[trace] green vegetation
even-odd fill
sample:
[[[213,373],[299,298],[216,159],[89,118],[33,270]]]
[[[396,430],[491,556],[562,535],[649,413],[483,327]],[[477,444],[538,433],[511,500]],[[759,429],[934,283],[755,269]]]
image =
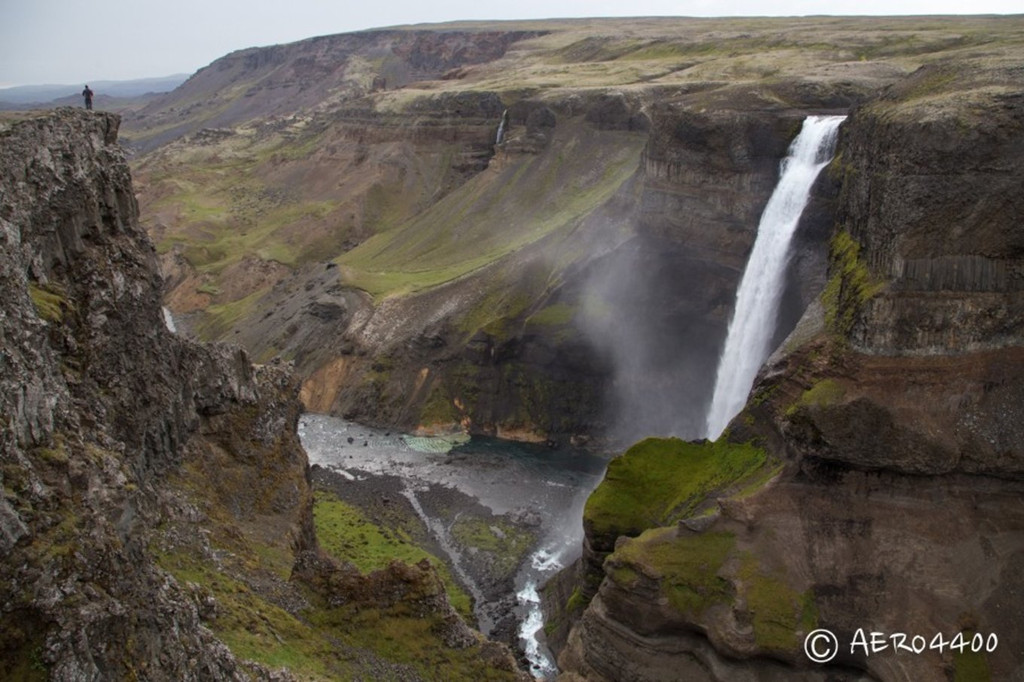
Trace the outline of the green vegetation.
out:
[[[321,546],[329,553],[339,559],[350,562],[364,574],[385,568],[394,559],[414,565],[426,557],[441,575],[453,607],[466,617],[472,617],[471,599],[455,580],[444,563],[414,543],[407,533],[401,529],[386,529],[371,522],[355,507],[344,502],[328,492],[316,491],[314,500],[314,521]]]
[[[628,589],[634,587],[640,579],[640,574],[630,566],[624,565],[616,564],[609,566],[608,574],[615,583]]]
[[[696,617],[713,604],[729,602],[733,594],[729,581],[718,575],[735,544],[735,537],[730,533],[678,534],[676,527],[649,529],[638,537],[624,542],[608,560],[611,565],[624,565],[660,582],[660,590],[673,607],[681,613]],[[628,577],[629,573],[621,573],[620,577]]]
[[[340,662],[327,636],[254,592],[245,584],[213,565],[185,552],[157,552],[158,563],[180,581],[197,585],[213,597],[217,604],[217,617],[208,623],[216,635],[239,657],[273,667],[286,666],[297,676],[320,680],[344,669],[336,667]]]
[[[63,291],[57,286],[52,284],[42,287],[30,282],[29,287],[29,294],[37,312],[41,318],[50,322],[58,323],[63,322],[65,308],[71,309],[71,305]]]
[[[294,267],[309,258],[310,239],[305,235],[295,233],[295,225],[323,223],[337,207],[336,201],[269,202],[263,198],[266,190],[254,186],[251,181],[232,186],[224,178],[216,177],[194,183],[175,183],[183,189],[158,202],[149,210],[156,212],[174,212],[177,216],[175,231],[160,241],[158,251],[162,253],[178,248],[193,267],[206,274],[218,276],[229,266],[250,255]],[[233,206],[241,202],[246,208],[233,210]],[[244,169],[241,173],[251,173],[253,169]]]
[[[491,651],[489,644],[479,644],[463,649],[450,649],[442,643],[436,631],[439,624],[436,618],[426,617],[403,603],[388,609],[368,609],[353,605],[317,611],[312,621],[318,629],[329,632],[355,648],[369,651],[386,660],[410,666],[423,679],[463,680],[467,682],[516,680],[515,672],[494,666],[488,655]]]
[[[589,602],[583,594],[581,586],[577,586],[567,601],[565,609],[568,615],[571,615],[583,611],[589,603]]]
[[[611,461],[604,479],[587,501],[583,518],[592,533],[613,539],[619,535],[636,535],[648,528],[670,524],[697,512],[713,493],[740,486],[762,471],[768,461],[766,452],[751,444],[729,443],[724,437],[713,443],[691,443],[676,439],[649,438],[632,446],[625,454]]]
[[[458,324],[460,330],[470,334],[482,329],[498,338],[505,338],[508,334],[507,325],[524,313],[531,302],[530,297],[524,292],[518,290],[514,284],[510,283],[506,286],[497,286],[474,306],[467,311]]]
[[[378,234],[338,259],[345,283],[364,289],[379,298],[422,290],[459,278],[494,263],[557,232],[568,232],[609,199],[636,170],[645,138],[642,134],[607,131],[589,131],[577,125],[556,128],[555,138],[543,153],[514,161],[499,171],[478,174],[400,228]],[[517,302],[512,298],[505,303],[514,307]]]
[[[968,648],[963,651],[957,651],[953,652],[954,673],[953,682],[991,682],[992,677],[986,654],[982,652],[973,652]],[[973,633],[965,632],[963,636],[966,641],[970,642]]]
[[[541,325],[565,325],[571,322],[576,312],[574,307],[564,303],[558,303],[546,307],[531,315],[528,319],[528,324]]]
[[[843,398],[846,389],[833,379],[823,379],[804,392],[797,401],[785,411],[788,416],[794,414],[799,408],[808,406],[823,407],[837,403]]]
[[[24,624],[16,622],[18,618],[7,618],[0,626],[0,635],[5,643],[17,642],[19,645],[16,650],[6,649],[0,664],[0,675],[7,680],[17,680],[23,682],[45,682],[50,679],[49,669],[42,659],[42,654],[45,643],[45,632],[27,632]]]
[[[860,258],[860,244],[844,229],[839,229],[830,242],[830,276],[821,297],[825,310],[826,327],[842,337],[846,337],[852,330],[858,312],[867,301],[882,291],[884,284],[873,277],[866,265]]]
[[[512,672],[495,669],[487,660],[486,645],[477,644],[465,649],[452,649],[446,646],[438,633],[442,624],[438,615],[419,610],[415,599],[388,606],[370,605],[360,602],[337,607],[322,604],[316,594],[306,593],[310,606],[292,614],[277,605],[262,591],[250,585],[237,573],[239,556],[221,551],[220,555],[234,558],[216,563],[184,549],[162,550],[155,548],[154,553],[160,565],[182,583],[191,583],[194,589],[212,597],[216,604],[216,615],[206,624],[239,658],[256,662],[272,668],[286,667],[300,680],[325,680],[363,678],[368,661],[377,658],[392,665],[409,666],[425,679],[478,680],[514,680]],[[263,553],[257,549],[247,570],[257,570]],[[373,532],[363,527],[366,536]],[[380,663],[370,663],[379,670]]]
[[[420,412],[419,423],[426,426],[433,425],[446,425],[456,422],[459,417],[458,411],[448,397],[442,383],[435,382],[427,399]]]
[[[782,575],[762,569],[754,555],[743,552],[735,562],[736,538],[729,532],[690,533],[670,527],[647,530],[636,538],[623,542],[607,560],[606,569],[612,580],[626,589],[634,588],[641,574],[658,582],[661,592],[675,609],[694,619],[711,606],[741,600],[750,616],[756,644],[763,651],[787,652],[797,650],[802,640],[802,634],[815,629],[819,614],[811,591],[800,593],[791,587]],[[737,562],[740,567],[734,577],[732,568]]]
[[[744,554],[739,575],[747,607],[752,616],[755,640],[760,649],[770,651],[792,651],[797,649],[802,641],[801,633],[805,634],[817,627],[818,613],[812,592],[799,593],[791,588],[781,577],[760,570],[756,557],[750,554]]]
[[[492,555],[495,575],[512,575],[536,540],[534,534],[515,525],[500,517],[487,519],[475,516],[463,515],[456,519],[451,528],[452,535],[459,544],[466,548],[474,548]]]
[[[215,340],[228,331],[236,322],[249,316],[259,300],[266,292],[268,288],[261,288],[242,298],[229,303],[211,305],[206,310],[206,316],[197,326],[198,335],[205,340]]]

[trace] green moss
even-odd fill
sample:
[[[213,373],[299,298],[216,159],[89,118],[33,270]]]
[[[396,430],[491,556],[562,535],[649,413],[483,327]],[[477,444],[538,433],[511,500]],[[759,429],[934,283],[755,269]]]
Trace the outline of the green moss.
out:
[[[205,294],[215,296],[221,293],[220,288],[210,283],[204,283],[196,289],[197,293]]]
[[[816,627],[818,618],[817,608],[811,591],[800,593],[793,589],[781,577],[762,571],[753,555],[745,554],[742,560],[740,574],[746,605],[752,617],[755,639],[759,648],[766,651],[796,651],[802,641],[802,636]]]
[[[584,594],[581,587],[577,586],[572,593],[566,603],[566,611],[569,615],[583,611],[589,603],[589,601]]]
[[[413,565],[426,557],[438,571],[446,587],[452,605],[462,614],[468,616],[472,614],[471,599],[454,579],[446,565],[433,555],[416,545],[403,529],[387,529],[370,522],[357,508],[342,501],[330,493],[323,491],[316,491],[314,506],[314,521],[321,546],[328,552],[339,559],[351,562],[364,574],[385,568],[394,559]]]
[[[41,287],[33,283],[29,283],[29,294],[39,316],[46,321],[58,323],[63,322],[65,309],[71,309],[71,305],[62,289],[54,284]]]
[[[475,516],[462,515],[458,517],[451,527],[452,534],[456,541],[465,548],[485,552],[492,555],[494,571],[497,575],[512,575],[535,541],[535,535],[512,524],[499,517],[488,519]]]
[[[615,566],[610,569],[609,574],[613,581],[622,587],[629,588],[635,586],[640,576],[634,569],[628,566]]]
[[[524,292],[518,290],[512,286],[504,286],[498,285],[475,305],[467,311],[458,323],[458,327],[461,331],[471,334],[479,330],[483,330],[497,338],[506,338],[508,334],[507,324],[521,315],[531,303],[530,297]]]
[[[50,679],[48,667],[43,661],[42,654],[45,643],[45,636],[41,632],[32,636],[29,640],[21,642],[15,650],[5,649],[3,658],[0,662],[0,675],[7,680],[17,680],[21,682],[45,682]],[[5,626],[2,631],[4,644],[10,644],[12,637],[11,629],[17,630],[17,626]],[[16,637],[22,633],[15,633]]]
[[[612,565],[626,566],[659,581],[661,592],[676,610],[691,617],[697,617],[710,606],[730,601],[733,595],[731,583],[718,575],[735,544],[735,538],[731,533],[717,532],[679,535],[675,527],[647,530],[637,538],[623,542],[607,560]]]
[[[968,649],[963,651],[957,651],[953,653],[954,673],[953,682],[991,682],[992,677],[986,654],[982,652],[973,652]],[[969,642],[971,634],[965,632],[964,636]]]
[[[59,465],[66,464],[68,461],[68,455],[66,451],[63,447],[57,447],[55,448],[41,448],[37,451],[41,458],[49,463]]]
[[[429,396],[420,411],[419,423],[423,425],[442,424],[449,424],[458,421],[459,415],[457,410],[447,395],[441,382],[436,382],[432,388]]]
[[[550,146],[541,154],[515,160],[498,172],[480,173],[405,224],[375,236],[337,259],[345,281],[380,298],[423,290],[467,275],[558,232],[569,233],[608,199],[635,173],[645,137],[637,134],[603,131],[596,133],[574,126],[559,127]],[[483,325],[470,321],[475,329]]]
[[[844,396],[845,388],[833,379],[823,379],[804,392],[797,401],[785,411],[789,417],[802,407],[823,407],[838,403]]]
[[[865,303],[883,289],[884,284],[874,278],[860,256],[860,245],[847,231],[840,229],[834,235],[830,244],[830,253],[829,278],[822,295],[822,300],[825,310],[826,327],[844,338],[851,332],[858,313]]]
[[[767,455],[763,450],[750,444],[729,443],[724,437],[713,443],[690,443],[677,439],[647,439],[631,447],[627,452],[610,463],[604,479],[587,501],[583,519],[592,532],[612,539],[619,535],[636,535],[648,528],[670,524],[694,513],[712,494],[737,485],[758,473],[766,465]]]
[[[237,657],[273,668],[286,667],[299,680],[363,679],[367,664],[379,667],[375,659],[411,666],[424,679],[469,680],[514,680],[513,672],[494,669],[480,644],[463,649],[451,649],[445,645],[438,633],[443,624],[437,614],[421,611],[415,603],[404,601],[390,608],[378,608],[362,603],[333,608],[318,606],[314,595],[309,595],[312,605],[299,613],[291,614],[281,609],[218,566],[183,551],[156,552],[159,564],[180,581],[193,583],[211,595],[217,603],[217,614],[207,624]]]
[[[528,323],[536,325],[565,325],[571,322],[575,314],[575,308],[565,303],[559,303],[545,307],[528,318]]]
[[[761,406],[771,398],[778,388],[778,384],[761,384],[758,389],[751,397],[750,404],[754,406]]]
[[[158,563],[180,581],[197,584],[213,596],[217,604],[217,617],[207,624],[236,656],[272,667],[286,666],[300,678],[322,679],[345,670],[334,651],[334,645],[322,633],[254,593],[247,586],[216,567],[185,552],[156,552]]]
[[[438,680],[509,681],[517,679],[515,671],[496,668],[487,657],[488,649],[480,643],[463,649],[451,649],[442,644],[437,633],[438,618],[413,611],[408,605],[400,604],[390,609],[365,609],[353,605],[323,611],[316,614],[316,625],[332,632],[354,647],[372,652],[384,659],[413,667],[422,679]]]

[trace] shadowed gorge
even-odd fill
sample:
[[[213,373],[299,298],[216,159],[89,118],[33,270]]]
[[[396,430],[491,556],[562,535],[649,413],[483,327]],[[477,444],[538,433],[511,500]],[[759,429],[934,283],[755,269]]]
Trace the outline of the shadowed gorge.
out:
[[[124,116],[65,108],[0,117],[0,404],[5,426],[0,442],[0,678],[34,680],[531,680],[531,676],[563,682],[1016,680],[1024,674],[1024,449],[1024,230],[1024,17],[633,19],[467,22],[361,31],[230,53]],[[777,277],[778,311],[764,316],[765,354],[716,440],[705,440],[717,369],[759,225],[805,121],[839,120],[833,155],[814,172]],[[927,637],[921,652],[851,645],[870,632]],[[818,629],[836,635],[835,657],[813,661],[804,639]]]

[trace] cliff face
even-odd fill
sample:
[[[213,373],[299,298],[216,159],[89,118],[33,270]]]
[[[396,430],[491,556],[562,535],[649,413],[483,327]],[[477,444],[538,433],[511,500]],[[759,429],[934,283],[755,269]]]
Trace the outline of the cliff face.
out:
[[[383,631],[404,628],[402,638],[416,653],[456,677],[479,678],[484,667],[497,679],[518,679],[508,649],[482,640],[454,611],[432,565],[393,565],[367,576],[317,550],[307,460],[296,435],[299,385],[290,374],[274,366],[253,366],[242,349],[221,345],[198,345],[168,331],[160,306],[162,284],[155,251],[139,225],[131,178],[116,139],[120,119],[108,114],[62,109],[0,122],[0,223],[4,241],[0,261],[0,325],[2,434],[0,520],[0,676],[6,679],[290,680],[294,677],[389,675],[420,679],[408,653],[382,649]]]
[[[141,675],[151,679],[243,679],[246,671],[200,621],[193,595],[156,566],[146,546],[169,498],[162,479],[181,465],[186,449],[204,447],[203,431],[218,419],[248,411],[256,418],[234,437],[253,440],[252,454],[273,457],[294,493],[285,505],[282,544],[299,547],[312,539],[304,456],[295,438],[284,435],[298,416],[293,383],[269,370],[256,374],[239,350],[201,347],[172,336],[163,323],[155,253],[139,227],[129,173],[116,143],[117,117],[62,109],[55,114],[4,124],[0,169],[2,173],[4,363],[2,401],[5,425],[3,448],[3,656],[5,676],[26,679],[92,679]]]
[[[759,378],[746,409],[716,444],[721,467],[702,490],[685,492],[695,476],[666,471],[670,494],[639,523],[616,511],[626,499],[661,499],[640,473],[652,446],[630,450],[590,500],[586,514],[587,544],[579,595],[590,604],[581,612],[579,599],[557,615],[577,618],[559,661],[564,669],[594,680],[759,679],[995,680],[1021,677],[1024,638],[1016,612],[1024,547],[1020,430],[1024,390],[1021,362],[1020,257],[1019,190],[1024,180],[1018,149],[1024,140],[1019,71],[997,59],[931,65],[850,112],[828,177],[838,185],[828,278],[822,294]],[[836,656],[824,665],[813,664],[803,650],[804,636],[816,628],[830,629],[841,642]],[[994,634],[999,644],[986,654],[948,644]],[[925,637],[921,653],[901,651],[889,634]],[[672,456],[664,444],[659,461],[699,462],[703,451]],[[751,471],[744,447],[759,447],[766,469]],[[885,650],[855,645],[873,632],[885,633]]]
[[[845,202],[837,220],[858,246],[859,256],[873,278],[887,285],[852,322],[849,334],[853,347],[866,353],[892,355],[947,355],[1019,345],[1022,331],[1021,262],[1024,234],[1009,218],[1022,212],[1020,156],[1024,142],[1019,135],[1021,100],[1015,89],[1019,81],[1003,66],[938,62],[915,73],[862,111],[847,131],[850,143],[843,159]]]

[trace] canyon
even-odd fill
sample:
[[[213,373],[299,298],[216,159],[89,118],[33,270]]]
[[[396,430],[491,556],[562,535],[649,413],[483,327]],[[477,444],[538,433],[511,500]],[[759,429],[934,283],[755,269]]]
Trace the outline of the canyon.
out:
[[[399,563],[364,571],[322,547],[314,509],[326,510],[295,432],[303,409],[424,436],[464,433],[556,445],[585,445],[617,455],[584,508],[582,556],[543,589],[546,642],[558,656],[559,680],[987,680],[1024,678],[1021,566],[1024,559],[1024,351],[1024,230],[1024,34],[1021,17],[813,18],[792,19],[666,19],[481,22],[365,31],[231,53],[200,70],[173,92],[119,117],[68,110],[6,115],[2,124],[4,418],[3,483],[3,674],[31,679],[364,679],[522,679],[511,652],[469,629],[437,562]],[[794,235],[771,349],[744,406],[714,442],[704,440],[716,369],[759,217],[780,177],[779,163],[808,115],[842,115],[834,158],[817,178]],[[850,646],[860,631],[998,638],[991,650],[869,651]],[[828,662],[811,661],[803,637],[827,629],[844,644]],[[160,305],[167,306],[180,335],[166,329]]]

